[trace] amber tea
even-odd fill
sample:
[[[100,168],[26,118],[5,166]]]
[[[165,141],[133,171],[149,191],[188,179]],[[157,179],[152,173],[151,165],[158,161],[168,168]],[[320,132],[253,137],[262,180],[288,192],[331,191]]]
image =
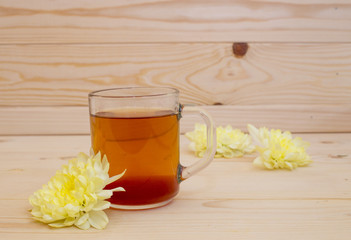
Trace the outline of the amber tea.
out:
[[[91,126],[92,145],[95,152],[101,151],[102,154],[106,154],[110,164],[109,176],[113,176],[122,172],[127,169],[125,175],[115,183],[112,183],[105,188],[110,189],[121,186],[127,191],[125,192],[116,192],[109,201],[113,204],[122,205],[147,205],[166,201],[173,198],[177,194],[179,186],[177,175],[179,164],[179,128],[177,116],[174,112],[168,110],[156,109],[122,109],[108,111],[98,112],[90,116]]]
[[[106,188],[111,189],[122,186],[126,192],[115,192],[110,199],[112,208],[129,210],[146,209],[163,206],[171,202],[179,191],[179,183],[189,178],[208,165],[212,160],[216,151],[216,134],[213,122],[209,114],[204,110],[195,106],[184,106],[179,103],[179,92],[176,88],[162,87],[124,87],[99,90],[89,93],[89,106],[92,147],[94,151],[106,154],[110,165],[109,173],[110,177],[121,173],[126,169],[125,175],[114,183],[109,184]],[[183,166],[179,161],[179,120],[186,115],[198,115],[203,119],[207,129],[207,148],[204,157],[187,166]]]

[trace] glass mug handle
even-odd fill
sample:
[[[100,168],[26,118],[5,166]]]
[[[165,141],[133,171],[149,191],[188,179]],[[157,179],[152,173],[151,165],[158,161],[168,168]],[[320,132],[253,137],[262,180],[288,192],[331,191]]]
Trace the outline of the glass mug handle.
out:
[[[213,121],[210,115],[203,109],[191,106],[186,106],[180,105],[180,109],[179,114],[190,115],[200,115],[204,121],[207,128],[207,148],[203,158],[188,166],[181,166],[181,170],[179,178],[181,182],[182,181],[187,179],[201,170],[210,164],[213,159],[216,152],[216,132]]]

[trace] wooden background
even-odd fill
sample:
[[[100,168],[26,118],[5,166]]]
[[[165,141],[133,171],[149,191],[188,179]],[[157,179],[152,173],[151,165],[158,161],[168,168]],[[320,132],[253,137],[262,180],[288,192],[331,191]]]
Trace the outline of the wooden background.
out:
[[[76,239],[78,235],[88,239],[252,239],[350,240],[351,233],[351,0],[345,0],[172,0],[0,0],[0,239]],[[311,166],[291,171],[263,171],[252,166],[255,154],[236,159],[216,159],[205,169],[181,185],[181,191],[172,203],[162,208],[144,211],[123,211],[107,210],[111,222],[104,231],[81,231],[75,228],[52,229],[30,219],[28,197],[52,176],[59,167],[81,151],[87,152],[90,145],[87,94],[93,90],[125,86],[171,86],[180,89],[182,103],[200,105],[211,113],[218,125],[230,124],[244,130],[247,123],[293,131],[312,144],[308,151],[314,162]],[[186,137],[181,136],[181,162],[187,164],[196,160],[187,147]],[[233,53],[233,43],[247,43],[247,53],[240,57]],[[183,132],[193,128],[194,119],[184,117],[181,124]]]
[[[187,1],[137,0],[132,1],[96,0],[77,1],[63,0],[58,1],[34,0],[27,1],[15,0],[0,0],[0,135],[89,134],[87,95],[90,91],[105,88],[128,86],[171,86],[180,89],[182,103],[202,105],[212,113],[218,125],[229,124],[244,129],[247,123],[263,126],[287,129],[297,132],[351,132],[351,2],[347,0],[321,0],[307,1],[301,0]],[[244,42],[248,44],[248,52],[242,57],[236,57],[233,53],[233,43]],[[189,129],[192,123],[185,119],[183,125]]]

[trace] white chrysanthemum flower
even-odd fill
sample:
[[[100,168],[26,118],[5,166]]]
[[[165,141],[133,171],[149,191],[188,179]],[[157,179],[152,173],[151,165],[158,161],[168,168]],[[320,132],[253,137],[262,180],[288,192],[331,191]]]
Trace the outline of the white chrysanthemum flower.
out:
[[[269,169],[274,169],[283,168],[291,170],[297,167],[301,166],[305,166],[311,163],[312,161],[310,157],[306,152],[305,148],[308,148],[309,143],[304,141],[300,138],[292,138],[291,133],[287,131],[283,132],[279,129],[271,129],[270,131],[266,128],[262,128],[258,129],[253,126],[249,124],[247,127],[250,134],[258,146],[256,148],[260,155],[254,160],[253,164],[260,167],[265,167]]]
[[[220,157],[229,158],[240,157],[248,153],[252,153],[255,148],[251,144],[251,139],[249,135],[244,133],[238,129],[234,129],[229,125],[225,128],[221,126],[216,128],[217,140],[217,147],[215,157],[219,158]],[[194,130],[185,134],[188,139],[191,140],[189,147],[198,157],[202,157],[206,151],[207,146],[207,142],[206,125],[197,123]]]
[[[30,203],[33,207],[31,213],[36,220],[46,223],[53,227],[64,227],[74,225],[81,229],[87,229],[91,226],[100,229],[104,229],[108,222],[108,218],[103,210],[110,207],[110,202],[104,200],[111,197],[113,192],[125,190],[121,187],[109,190],[103,190],[106,185],[117,180],[123,176],[125,172],[110,178],[108,174],[109,164],[105,155],[101,161],[101,156],[100,152],[96,155],[91,151],[90,157],[83,153],[79,153],[77,157],[70,160],[68,165],[64,165],[61,170],[57,171],[55,176],[45,185],[39,190],[34,193],[29,199]]]

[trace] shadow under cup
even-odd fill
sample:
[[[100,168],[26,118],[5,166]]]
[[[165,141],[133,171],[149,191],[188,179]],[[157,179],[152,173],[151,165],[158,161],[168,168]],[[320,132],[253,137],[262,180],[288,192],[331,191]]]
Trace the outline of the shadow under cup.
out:
[[[126,169],[124,176],[115,182],[108,185],[105,189],[111,189],[122,186],[126,192],[115,192],[109,200],[112,208],[125,209],[143,209],[156,207],[164,205],[171,201],[178,194],[179,184],[185,177],[181,176],[183,168],[179,162],[179,129],[180,109],[178,99],[179,91],[172,88],[119,88],[98,91],[90,93],[89,98],[90,122],[92,147],[95,153],[100,152],[106,155],[110,164],[109,177],[122,173]]]

